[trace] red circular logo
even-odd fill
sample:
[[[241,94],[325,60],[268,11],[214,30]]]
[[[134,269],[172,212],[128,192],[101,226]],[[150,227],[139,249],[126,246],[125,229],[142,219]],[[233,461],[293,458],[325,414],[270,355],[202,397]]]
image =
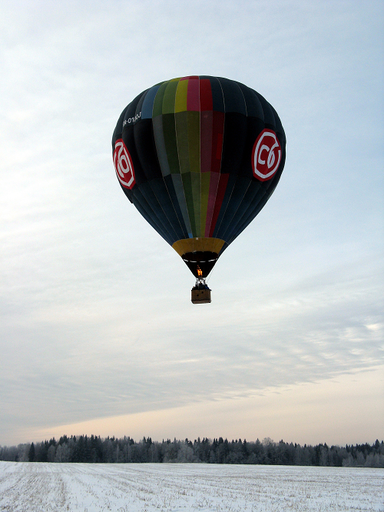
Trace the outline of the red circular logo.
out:
[[[277,171],[282,157],[282,152],[280,144],[277,138],[276,133],[268,129],[264,129],[257,138],[254,144],[252,154],[252,167],[254,176],[261,181],[266,181],[272,178]]]
[[[133,165],[131,157],[127,148],[122,139],[119,139],[115,142],[115,146],[113,158],[115,168],[117,176],[121,184],[125,188],[131,189],[135,184],[135,177]]]

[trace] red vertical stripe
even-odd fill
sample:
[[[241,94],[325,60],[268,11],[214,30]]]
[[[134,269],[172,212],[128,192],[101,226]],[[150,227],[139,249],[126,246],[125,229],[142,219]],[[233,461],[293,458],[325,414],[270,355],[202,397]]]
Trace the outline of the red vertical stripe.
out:
[[[213,111],[201,111],[200,126],[200,137],[201,159],[201,172],[211,172],[212,150],[213,121]]]
[[[210,167],[211,174],[210,179],[210,185],[206,226],[206,236],[212,236],[224,196],[229,175],[220,175],[221,166],[224,125],[224,113],[214,111],[212,114],[212,133],[211,144]]]
[[[212,95],[211,84],[209,79],[201,79],[200,82],[200,96],[201,110],[202,112],[207,111],[212,111],[213,109],[213,102]]]
[[[210,230],[214,213],[216,199],[218,188],[220,177],[220,173],[211,173],[210,178],[210,185],[208,202],[207,209],[207,214],[205,232],[205,237],[209,237]]]
[[[210,172],[210,185],[207,209],[207,214],[205,232],[206,237],[212,236],[220,211],[229,178],[229,174],[223,175],[220,173],[221,167],[224,125],[224,112],[213,111],[213,101],[211,83],[210,79],[201,79],[199,82],[199,109],[201,112],[200,130],[201,144],[201,172]],[[190,79],[188,89],[188,110],[195,107],[189,97],[191,84],[196,81]]]
[[[195,77],[191,77],[188,82],[187,101],[187,111],[200,111],[200,92],[199,79]]]
[[[213,105],[211,83],[209,79],[200,79],[200,106],[201,114],[200,123],[201,127],[200,134],[201,160],[201,172],[212,172],[212,150],[213,128],[213,111],[212,113]]]
[[[221,207],[224,197],[229,178],[229,173],[225,174],[220,174],[220,180],[218,186],[215,205],[211,224],[210,229],[209,236],[212,237],[220,211]]]

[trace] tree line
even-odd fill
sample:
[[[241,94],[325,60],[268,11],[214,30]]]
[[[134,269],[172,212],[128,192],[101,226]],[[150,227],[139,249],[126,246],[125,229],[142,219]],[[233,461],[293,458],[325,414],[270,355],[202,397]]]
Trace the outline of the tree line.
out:
[[[330,447],[326,444],[319,444],[315,446],[287,443],[282,440],[277,443],[268,438],[251,442],[241,439],[229,441],[221,437],[217,439],[199,438],[193,442],[188,439],[183,441],[166,439],[161,442],[154,441],[149,437],[136,442],[130,437],[119,438],[81,435],[68,437],[63,435],[58,441],[54,438],[42,442],[22,444],[10,447],[0,447],[0,460],[11,461],[29,462],[114,463],[167,463],[172,462],[187,463],[254,464],[316,466],[339,466],[384,467],[384,442],[376,440],[374,444],[361,444]]]

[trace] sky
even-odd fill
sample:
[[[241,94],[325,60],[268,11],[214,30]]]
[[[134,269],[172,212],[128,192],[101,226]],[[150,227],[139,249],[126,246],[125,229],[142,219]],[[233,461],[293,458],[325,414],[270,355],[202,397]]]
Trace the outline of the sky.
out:
[[[80,434],[154,439],[241,438],[305,443],[352,444],[384,440],[384,262],[384,99],[384,3],[380,0],[274,0],[188,0],[122,0],[98,1],[0,0],[0,446]],[[194,278],[176,252],[150,227],[121,191],[113,169],[111,139],[118,117],[127,104],[142,91],[163,80],[190,75],[213,75],[237,80],[260,92],[278,111],[287,136],[287,161],[279,185],[261,213],[224,253],[207,280],[212,292],[212,304],[194,305],[189,301]]]

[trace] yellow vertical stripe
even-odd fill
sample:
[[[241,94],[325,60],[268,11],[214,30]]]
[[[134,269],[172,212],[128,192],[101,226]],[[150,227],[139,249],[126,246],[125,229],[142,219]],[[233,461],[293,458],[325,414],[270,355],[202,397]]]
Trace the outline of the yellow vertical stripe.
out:
[[[187,111],[187,98],[188,84],[188,80],[186,79],[187,80],[182,80],[178,82],[177,91],[176,89],[175,108],[175,113]]]

